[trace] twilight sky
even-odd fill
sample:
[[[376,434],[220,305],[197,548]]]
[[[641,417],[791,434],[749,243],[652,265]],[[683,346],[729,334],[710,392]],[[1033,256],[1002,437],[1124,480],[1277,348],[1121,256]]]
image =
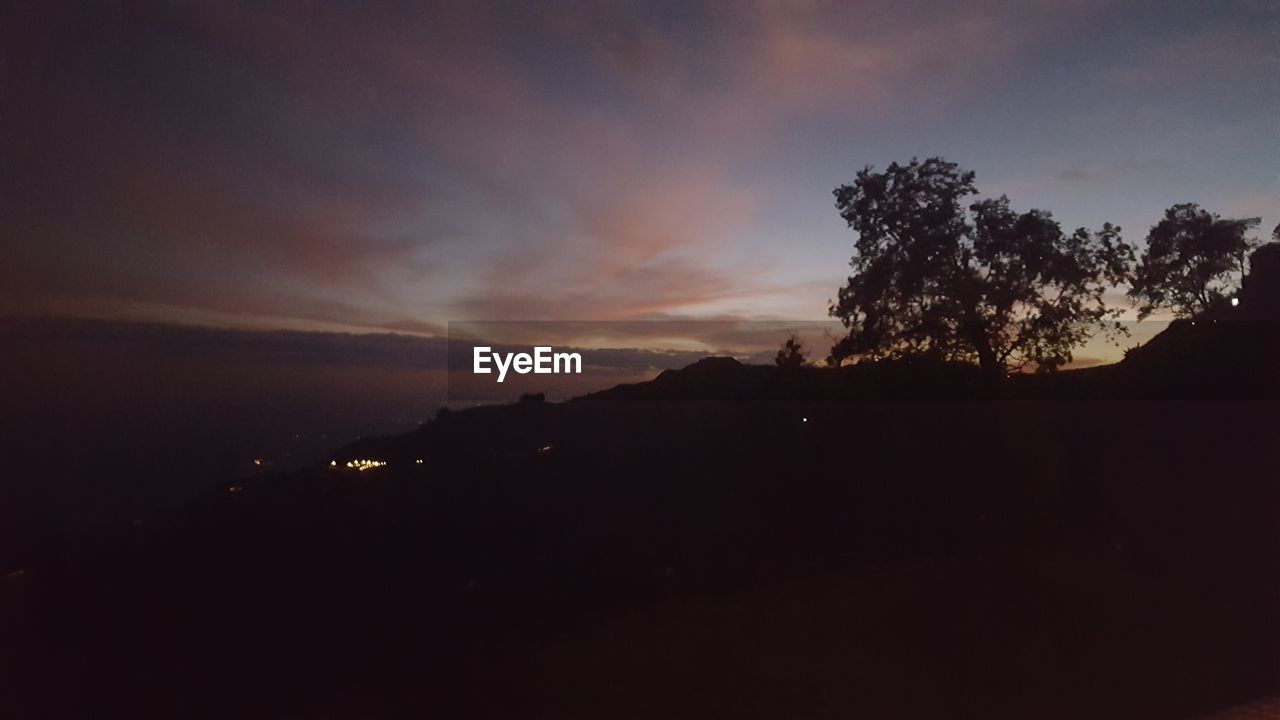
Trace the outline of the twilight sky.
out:
[[[358,4],[100,3],[9,2],[0,12],[0,250],[0,314],[60,315],[264,328],[439,332],[446,321],[468,319],[825,318],[827,301],[844,281],[853,238],[832,207],[831,190],[863,166],[938,154],[975,170],[984,195],[1009,194],[1016,208],[1047,207],[1069,228],[1118,222],[1135,242],[1171,203],[1194,201],[1225,215],[1263,216],[1262,234],[1280,221],[1280,12],[1266,0],[1230,2],[742,2],[613,3],[594,6],[482,1],[374,8]]]

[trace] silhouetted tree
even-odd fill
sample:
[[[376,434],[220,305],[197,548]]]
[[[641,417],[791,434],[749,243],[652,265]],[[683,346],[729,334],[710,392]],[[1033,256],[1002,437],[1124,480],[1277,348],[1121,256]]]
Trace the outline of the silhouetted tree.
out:
[[[806,360],[805,356],[802,350],[803,345],[793,332],[779,350],[775,358],[775,364],[780,367],[787,368],[793,368],[803,366]]]
[[[1242,278],[1242,286],[1240,292],[1241,304],[1247,316],[1252,319],[1280,320],[1280,242],[1269,242],[1258,247],[1250,256],[1248,274]]]
[[[1163,219],[1153,226],[1147,236],[1147,247],[1138,266],[1128,295],[1140,303],[1138,316],[1143,319],[1156,309],[1169,308],[1178,316],[1190,316],[1223,302],[1239,288],[1239,279],[1244,273],[1246,255],[1259,243],[1247,236],[1249,230],[1259,224],[1260,218],[1224,219],[1193,204],[1178,204],[1167,209]]]
[[[976,193],[973,174],[939,158],[891,164],[883,173],[865,167],[851,184],[835,188],[836,205],[849,227],[858,233],[851,265],[853,272],[829,311],[850,330],[832,349],[832,360],[838,362],[852,356],[885,357],[920,355],[952,360],[976,361],[994,378],[1002,377],[1008,368],[1033,365],[1040,370],[1052,370],[1072,359],[1072,349],[1097,332],[1120,333],[1124,329],[1113,319],[1120,313],[1103,302],[1103,291],[1128,279],[1134,251],[1120,239],[1120,228],[1107,223],[1099,233],[1081,229],[1067,235],[1047,211],[1014,212],[1005,196],[966,205],[965,198]]]

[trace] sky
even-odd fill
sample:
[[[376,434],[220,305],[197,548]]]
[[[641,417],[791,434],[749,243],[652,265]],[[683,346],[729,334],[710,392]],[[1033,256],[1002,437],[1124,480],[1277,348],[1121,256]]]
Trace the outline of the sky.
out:
[[[1068,228],[1116,223],[1136,242],[1171,204],[1193,201],[1226,216],[1262,216],[1262,235],[1280,220],[1280,11],[1272,2],[1042,2],[623,2],[586,5],[475,1],[422,4],[310,3],[7,3],[0,11],[0,251],[0,314],[59,316],[265,329],[442,334],[451,320],[821,319],[846,275],[854,238],[834,210],[831,190],[866,166],[940,155],[974,171],[983,196],[1008,195],[1016,208],[1048,208]]]

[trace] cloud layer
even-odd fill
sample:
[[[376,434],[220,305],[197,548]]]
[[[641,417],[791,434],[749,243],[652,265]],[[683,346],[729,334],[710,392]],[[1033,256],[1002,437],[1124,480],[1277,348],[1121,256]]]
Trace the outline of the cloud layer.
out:
[[[1048,206],[1069,226],[1118,221],[1136,239],[1168,204],[1195,200],[1225,212],[1275,200],[1276,53],[1262,6],[1239,2],[1220,10],[1099,2],[833,3],[797,2],[608,4],[595,6],[440,3],[418,10],[300,4],[234,7],[213,2],[60,8],[41,3],[9,8],[1,19],[4,157],[1,311],[264,327],[439,332],[450,319],[631,319],[694,316],[819,318],[843,276],[851,244],[830,206],[829,190],[862,166],[939,152],[976,169],[987,193],[1009,192],[1017,205]]]

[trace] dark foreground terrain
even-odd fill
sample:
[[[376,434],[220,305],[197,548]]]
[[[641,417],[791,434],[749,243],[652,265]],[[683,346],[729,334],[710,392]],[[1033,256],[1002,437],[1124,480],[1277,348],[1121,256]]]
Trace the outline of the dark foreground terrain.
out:
[[[5,717],[310,718],[488,717],[495,718],[1195,717],[1280,692],[1280,450],[1275,327],[1256,323],[1180,323],[1119,365],[1051,376],[1019,377],[994,390],[967,367],[897,363],[786,371],[713,358],[654,380],[555,405],[537,400],[446,414],[407,435],[362,441],[335,452],[330,466],[230,483],[180,512],[148,519],[87,545],[49,546],[25,558],[4,578],[0,711]],[[363,458],[388,463],[365,472],[344,466]]]

